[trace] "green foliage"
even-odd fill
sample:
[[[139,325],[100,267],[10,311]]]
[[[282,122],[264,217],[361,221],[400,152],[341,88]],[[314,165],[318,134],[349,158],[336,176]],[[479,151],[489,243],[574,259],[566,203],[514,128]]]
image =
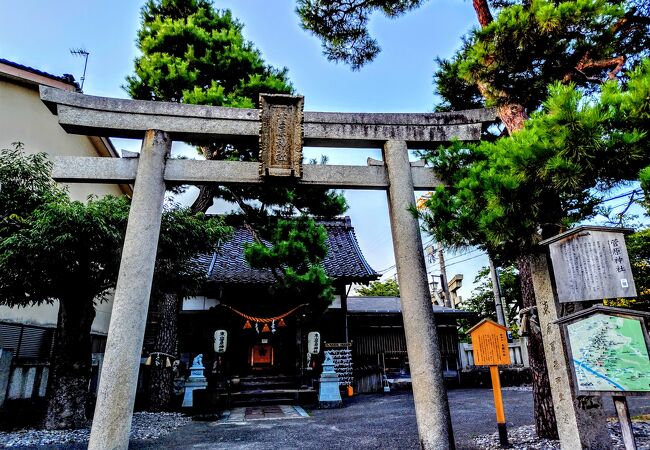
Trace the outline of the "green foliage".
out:
[[[192,213],[189,209],[173,206],[165,209],[162,216],[161,229],[158,247],[153,286],[157,293],[174,293],[181,296],[185,296],[199,293],[201,288],[206,280],[205,270],[192,264],[194,259],[198,254],[212,253],[216,247],[230,235],[232,229],[224,224],[224,220],[220,217],[208,216],[203,213]]]
[[[90,199],[86,204],[63,197],[39,206],[25,217],[19,229],[0,242],[0,302],[10,306],[18,306],[46,302],[50,303],[56,299],[78,299],[82,301],[105,300],[107,292],[115,286],[129,204],[126,199],[109,196],[101,199]]]
[[[89,198],[87,202],[72,201],[49,177],[50,165],[44,154],[26,155],[19,149],[0,151],[0,195],[3,226],[0,236],[0,303],[12,306],[17,306],[71,299],[79,301],[104,301],[109,291],[115,287],[129,210],[129,200],[125,197]],[[231,230],[218,218],[208,218],[203,213],[191,214],[188,209],[168,208],[163,214],[155,276],[156,286],[182,294],[192,292],[206,275],[192,266],[191,261],[197,253],[212,251],[216,245]],[[8,220],[12,221],[10,227],[4,225]]]
[[[361,296],[378,296],[399,297],[400,293],[399,286],[396,280],[391,278],[383,282],[379,281],[371,282],[369,286],[362,287],[357,290],[357,294]]]
[[[245,255],[252,267],[265,268],[271,268],[279,281],[276,294],[284,298],[297,302],[308,299],[314,309],[322,311],[330,304],[334,293],[330,280],[321,264],[327,253],[327,233],[324,227],[319,225],[310,217],[303,215],[291,220],[279,219],[276,224],[268,229],[266,235],[268,239],[266,243],[259,238],[257,242],[245,245]]]
[[[646,208],[646,210],[650,211],[650,165],[640,171],[639,176],[639,180],[645,196],[644,204]]]
[[[7,236],[19,226],[22,219],[37,207],[42,205],[48,201],[56,199],[63,195],[64,191],[49,178],[52,164],[48,161],[45,153],[39,153],[23,157],[23,143],[15,142],[12,149],[4,149],[0,151],[0,238]]]
[[[446,182],[445,186],[438,187],[427,204],[428,210],[423,216],[427,229],[440,241],[452,246],[478,246],[507,261],[528,252],[540,238],[552,235],[574,223],[592,217],[608,188],[636,179],[638,168],[650,164],[647,127],[650,98],[650,61],[646,60],[630,74],[630,80],[625,87],[613,80],[605,84],[599,96],[587,97],[570,85],[553,84],[542,111],[532,115],[523,129],[509,137],[476,145],[456,143],[449,147],[422,154]]]
[[[650,229],[645,229],[626,236],[626,243],[638,296],[632,307],[640,307],[647,310],[650,309]]]
[[[476,287],[472,292],[471,298],[463,299],[460,305],[463,310],[470,311],[477,313],[478,321],[486,319],[497,321],[492,284],[489,268],[484,266],[479,272],[475,278],[474,283]],[[504,306],[505,313],[509,327],[516,335],[519,310],[522,304],[520,280],[519,275],[514,266],[509,266],[502,269],[497,269],[501,286],[502,302]],[[460,322],[461,328],[461,335],[478,322],[474,318],[470,321],[464,320]]]
[[[380,48],[377,41],[370,36],[367,27],[368,19],[373,12],[378,11],[391,18],[396,17],[423,4],[425,0],[298,0],[296,11],[300,17],[303,28],[310,31],[321,39],[324,53],[330,61],[342,61],[351,65],[354,70],[358,69],[367,62],[372,61],[379,52]]]
[[[142,54],[135,62],[135,74],[127,79],[126,89],[133,98],[194,104],[250,108],[258,107],[259,93],[294,93],[285,69],[279,70],[264,63],[260,53],[242,34],[243,25],[235,19],[228,10],[217,11],[208,0],[149,0],[143,7],[141,13],[142,22],[137,41]],[[303,292],[313,291],[315,286],[322,286],[323,291],[312,296],[316,302],[329,297],[330,282],[311,256],[300,252],[300,247],[309,248],[320,239],[319,227],[305,227],[303,222],[296,220],[296,233],[288,233],[287,227],[295,215],[333,216],[341,214],[348,208],[341,193],[312,188],[297,189],[282,185],[266,185],[262,187],[208,187],[192,208],[206,211],[215,197],[237,204],[245,215],[245,222],[273,245],[287,244],[285,248],[270,250],[274,254],[264,258],[259,253],[248,253],[251,263],[259,267],[262,262],[274,270],[279,283],[278,292],[283,291],[290,283]],[[227,142],[213,142],[201,145],[200,150],[205,159],[239,161],[259,161],[258,146]],[[289,248],[301,256],[292,257],[284,264],[276,264],[277,258]],[[296,286],[300,283],[305,283],[301,289]]]
[[[256,106],[259,93],[291,93],[293,89],[287,79],[287,69],[279,70],[265,64],[258,50],[242,36],[243,25],[232,17],[229,10],[216,11],[211,2],[206,0],[148,0],[141,10],[142,26],[138,33],[137,45],[142,54],[135,61],[135,75],[127,77],[126,89],[133,98],[195,104],[252,108]]]
[[[494,21],[482,28],[474,30],[469,37],[470,45],[462,50],[463,54],[458,69],[459,76],[471,84],[483,83],[486,88],[483,92],[490,106],[514,102],[525,106],[528,111],[534,111],[546,96],[547,85],[558,81],[571,82],[579,86],[593,86],[609,76],[619,63],[623,66],[626,60],[612,61],[615,57],[627,58],[628,64],[633,65],[648,52],[649,38],[647,20],[626,2],[598,0],[576,0],[566,1],[536,0],[531,2],[518,2],[500,9]]]
[[[436,63],[438,67],[434,73],[434,77],[435,93],[440,97],[440,101],[436,105],[436,111],[441,112],[481,108],[485,106],[485,100],[475,83],[469,82],[462,77],[460,73],[460,67],[466,58],[466,54],[470,46],[469,42],[464,39],[462,49],[449,59],[436,58]]]

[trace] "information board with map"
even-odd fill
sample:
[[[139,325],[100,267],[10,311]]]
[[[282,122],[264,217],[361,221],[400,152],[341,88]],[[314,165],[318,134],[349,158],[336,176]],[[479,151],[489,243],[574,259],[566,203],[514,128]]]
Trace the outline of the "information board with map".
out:
[[[650,392],[650,359],[643,326],[640,319],[600,313],[596,313],[567,325],[566,329],[577,387],[579,391],[622,392]]]

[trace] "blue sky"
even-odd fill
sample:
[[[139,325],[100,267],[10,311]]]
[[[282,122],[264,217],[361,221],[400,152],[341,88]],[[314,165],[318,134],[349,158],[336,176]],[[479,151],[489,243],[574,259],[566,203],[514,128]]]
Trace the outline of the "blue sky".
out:
[[[346,66],[329,62],[321,55],[320,41],[301,29],[291,0],[229,0],[214,2],[218,8],[228,8],[245,25],[244,33],[261,51],[266,61],[278,67],[286,67],[297,92],[305,96],[305,109],[314,111],[417,112],[431,111],[434,104],[432,78],[435,56],[450,56],[459,44],[461,35],[476,23],[470,2],[459,0],[437,0],[400,18],[391,20],[379,15],[373,16],[369,27],[379,41],[383,51],[373,63],[355,73]],[[135,39],[139,23],[139,10],[142,2],[119,0],[108,2],[69,0],[62,3],[34,0],[23,2],[0,0],[0,9],[3,13],[3,25],[0,29],[0,57],[56,74],[71,73],[79,80],[83,66],[83,60],[69,54],[71,48],[83,47],[91,53],[84,88],[86,94],[117,97],[127,97],[121,87],[126,76],[132,72],[133,60],[136,56]],[[390,268],[394,263],[385,192],[372,191],[347,191],[346,195],[351,207],[349,212],[364,254],[376,270]],[[380,158],[379,151],[354,149],[328,152],[331,164],[364,164],[368,156]],[[449,267],[450,273],[464,273],[466,281],[471,281],[478,268],[486,263],[482,258],[476,258]],[[118,148],[138,149],[139,143],[120,140],[115,142]],[[386,276],[395,275],[393,267],[387,271]],[[323,153],[322,148],[312,152],[315,156]],[[458,263],[466,257],[460,257],[449,261]],[[478,251],[466,256],[476,256]]]
[[[376,60],[358,72],[353,72],[346,66],[329,62],[322,54],[319,40],[301,29],[291,0],[228,0],[215,2],[216,8],[228,8],[245,25],[244,33],[261,51],[266,61],[275,66],[288,68],[290,77],[298,93],[305,96],[305,111],[430,112],[435,102],[432,80],[436,56],[449,57],[460,44],[460,37],[477,23],[471,3],[463,0],[436,0],[397,19],[389,19],[380,15],[372,16],[369,27],[383,49]],[[102,1],[69,0],[62,2],[39,0],[22,1],[0,0],[3,24],[0,28],[0,57],[55,74],[71,73],[79,80],[83,67],[83,60],[70,54],[69,49],[82,47],[90,52],[84,90],[86,94],[127,98],[121,86],[133,69],[133,61],[137,54],[135,39],[139,23],[140,2],[124,0]],[[362,249],[373,268],[380,270],[394,266],[392,245],[385,193],[376,191],[348,191],[349,212]],[[460,295],[467,297],[476,271],[488,263],[481,253],[470,249],[457,254],[448,254],[448,276],[463,272],[466,281]],[[368,156],[380,158],[379,150],[348,149],[327,152],[331,164],[364,164]],[[116,148],[138,151],[139,145],[136,141],[116,140]],[[307,150],[307,156],[321,155],[324,149]],[[431,274],[439,274],[433,265],[429,264]],[[393,268],[386,272],[386,276],[395,275]],[[180,146],[174,147],[179,151],[189,151]]]

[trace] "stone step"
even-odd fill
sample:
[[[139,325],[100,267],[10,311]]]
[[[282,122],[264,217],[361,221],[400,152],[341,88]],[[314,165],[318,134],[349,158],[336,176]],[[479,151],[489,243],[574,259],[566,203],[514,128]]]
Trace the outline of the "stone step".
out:
[[[251,389],[231,393],[231,400],[232,404],[241,406],[248,405],[253,405],[258,403],[271,404],[292,404],[304,402],[310,402],[314,400],[316,395],[316,391],[312,389]]]

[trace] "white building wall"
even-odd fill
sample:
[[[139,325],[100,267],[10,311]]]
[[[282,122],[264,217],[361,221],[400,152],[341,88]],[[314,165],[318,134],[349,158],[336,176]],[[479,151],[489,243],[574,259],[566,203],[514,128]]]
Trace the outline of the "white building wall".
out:
[[[100,156],[97,149],[89,137],[68,134],[58,124],[57,116],[53,115],[41,101],[36,86],[24,85],[0,78],[0,149],[11,148],[13,142],[22,142],[27,153],[45,152],[52,155],[89,156]],[[12,308],[0,305],[0,321],[6,321],[51,326],[55,326],[57,321],[58,303],[50,305],[43,305],[36,307]],[[119,195],[124,194],[118,185],[98,184],[72,184],[68,186],[70,197],[74,200],[84,200],[90,195],[104,196],[108,194]],[[110,301],[97,306],[97,314],[92,328],[94,333],[107,334],[112,302],[112,296]]]

